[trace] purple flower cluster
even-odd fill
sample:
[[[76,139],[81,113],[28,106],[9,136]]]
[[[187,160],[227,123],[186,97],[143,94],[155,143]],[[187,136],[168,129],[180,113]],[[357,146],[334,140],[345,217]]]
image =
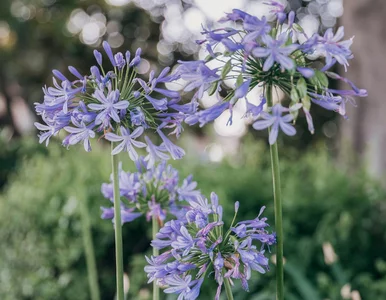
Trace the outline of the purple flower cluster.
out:
[[[166,222],[152,242],[153,247],[165,250],[159,256],[147,258],[148,264],[145,268],[150,283],[155,280],[157,284],[166,288],[163,292],[180,294],[178,299],[186,299],[193,300],[198,297],[201,285],[205,277],[213,274],[218,287],[215,299],[219,299],[224,279],[230,280],[232,286],[235,279],[240,279],[243,289],[248,291],[248,280],[250,279],[252,270],[264,273],[269,270],[268,259],[265,255],[265,247],[272,245],[276,242],[276,235],[267,231],[268,224],[266,218],[261,218],[264,206],[255,219],[241,222],[234,224],[239,206],[237,201],[235,205],[235,216],[229,229],[225,232],[222,217],[222,207],[218,202],[218,196],[212,192],[210,202],[201,196],[189,201],[189,207],[183,217]]]
[[[352,96],[363,97],[367,96],[366,90],[359,89],[349,80],[327,70],[337,63],[342,64],[347,71],[348,61],[354,57],[350,49],[353,39],[343,40],[344,32],[343,27],[339,28],[334,35],[332,29],[328,29],[323,36],[316,34],[310,37],[306,35],[301,26],[294,22],[296,16],[294,12],[286,13],[286,7],[278,1],[268,1],[264,3],[270,6],[278,21],[270,24],[265,17],[258,18],[238,9],[234,9],[218,22],[227,24],[213,30],[205,29],[202,33],[206,38],[197,42],[204,45],[209,54],[205,60],[191,61],[180,61],[174,75],[188,82],[183,92],[195,91],[192,100],[192,108],[196,108],[184,121],[190,125],[198,123],[202,126],[216,119],[225,111],[229,109],[230,117],[227,124],[232,124],[232,107],[239,99],[246,98],[248,110],[244,116],[251,116],[254,121],[253,128],[260,130],[268,127],[272,129],[269,140],[270,144],[276,143],[279,127],[286,135],[294,135],[297,131],[288,122],[295,122],[301,109],[306,117],[309,129],[313,134],[314,128],[310,110],[313,103],[326,109],[335,111],[346,118],[345,103],[353,103]],[[263,113],[263,106],[266,102],[266,98],[257,106],[249,103],[246,97],[255,86],[261,86],[265,93],[269,90],[280,89],[291,99],[289,107],[284,109],[280,104],[267,103],[266,113]],[[205,91],[210,95],[217,93],[220,99],[219,91],[227,88],[225,81],[235,80],[235,87],[229,91],[226,97],[207,109],[202,110],[198,108],[198,100],[202,98]],[[349,90],[334,90],[329,88],[329,78],[342,81],[348,84]],[[320,59],[325,59],[325,64],[321,69],[315,68],[311,58],[315,59],[316,55]],[[213,69],[209,67],[213,60],[217,60],[217,67]],[[281,115],[285,111],[292,115]]]
[[[75,79],[70,79],[57,70],[53,70],[53,86],[43,88],[44,96],[43,103],[35,103],[36,113],[41,116],[43,123],[34,123],[39,131],[39,142],[48,144],[51,137],[57,135],[62,129],[69,134],[63,139],[63,146],[67,146],[83,143],[86,151],[91,151],[90,139],[97,137],[96,133],[101,133],[106,140],[119,144],[112,150],[113,155],[125,150],[133,160],[139,159],[135,148],[146,148],[152,162],[168,158],[169,153],[173,159],[180,159],[184,154],[184,150],[174,145],[171,141],[162,131],[167,128],[175,128],[172,133],[178,137],[182,130],[182,123],[185,117],[185,112],[178,103],[180,99],[179,93],[165,89],[160,85],[174,80],[176,76],[170,76],[168,67],[162,70],[156,78],[155,71],[151,71],[147,82],[137,77],[137,67],[141,60],[141,49],[139,48],[132,59],[129,50],[124,55],[120,52],[114,55],[109,44],[104,42],[103,47],[113,70],[107,71],[102,67],[103,60],[100,51],[94,50],[94,54],[98,66],[92,66],[88,75],[81,74],[76,68],[69,66],[69,71]],[[138,141],[148,128],[157,133],[163,141],[160,146],[154,145],[146,135],[144,138],[145,142]]]
[[[140,157],[136,162],[137,173],[126,172],[120,169],[119,174],[119,188],[121,199],[121,212],[122,224],[130,222],[144,214],[149,222],[154,215],[161,225],[169,213],[177,217],[184,214],[185,206],[179,204],[183,201],[190,201],[195,199],[201,197],[200,191],[196,189],[197,183],[193,181],[191,175],[184,179],[181,185],[178,171],[164,161],[158,164],[151,164],[147,158],[151,157],[150,153],[146,158]],[[109,183],[103,183],[101,190],[104,197],[113,203],[113,182]],[[114,219],[114,207],[101,207],[102,211],[102,219]]]

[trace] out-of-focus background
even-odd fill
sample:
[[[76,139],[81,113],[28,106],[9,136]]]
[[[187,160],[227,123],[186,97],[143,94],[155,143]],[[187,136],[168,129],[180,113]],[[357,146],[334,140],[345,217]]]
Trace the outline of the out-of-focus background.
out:
[[[115,290],[113,229],[111,222],[100,219],[100,206],[108,204],[99,191],[101,183],[109,180],[110,171],[109,148],[101,142],[94,143],[92,153],[85,153],[81,146],[67,150],[54,138],[48,148],[38,144],[33,122],[38,120],[34,113],[33,104],[42,100],[41,86],[50,84],[52,68],[65,72],[68,65],[76,66],[80,71],[87,71],[94,62],[92,51],[106,39],[116,51],[142,49],[144,58],[138,69],[141,74],[175,64],[178,59],[185,60],[207,56],[194,41],[200,37],[201,25],[209,25],[235,7],[259,16],[267,12],[260,0],[0,0],[0,281],[0,299],[89,299],[87,272],[83,247],[81,204],[87,204],[95,248],[102,299],[113,299]],[[368,89],[369,97],[358,100],[357,107],[349,109],[350,120],[342,119],[332,112],[314,108],[315,135],[309,135],[303,118],[296,124],[298,135],[292,138],[279,137],[284,201],[286,299],[320,300],[325,299],[386,299],[386,205],[385,201],[386,139],[386,95],[384,50],[386,41],[385,22],[386,2],[382,0],[283,0],[296,12],[300,23],[308,33],[323,32],[328,28],[344,25],[347,39],[355,34],[353,49],[354,56],[347,74],[359,87]],[[206,196],[212,191],[218,192],[225,210],[224,219],[229,220],[236,199],[241,203],[239,217],[245,219],[255,218],[261,206],[267,205],[266,215],[273,225],[271,174],[266,134],[252,132],[240,118],[242,111],[236,111],[233,126],[225,126],[227,116],[204,129],[187,128],[180,142],[188,154],[182,161],[172,162],[182,175],[192,174]],[[148,225],[143,219],[124,225],[124,262],[129,284],[129,299],[150,299],[151,287],[146,284],[144,254],[150,254]],[[254,274],[248,295],[236,284],[235,299],[274,300],[274,266],[272,271],[265,275]],[[203,286],[203,299],[211,299],[214,288],[209,284]],[[214,100],[207,96],[203,104],[210,105]],[[180,89],[179,85],[169,85],[170,89]],[[126,159],[125,169],[132,164]]]

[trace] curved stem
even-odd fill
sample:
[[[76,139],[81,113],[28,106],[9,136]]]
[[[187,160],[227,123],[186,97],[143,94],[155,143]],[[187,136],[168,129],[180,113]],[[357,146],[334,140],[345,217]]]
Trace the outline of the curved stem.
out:
[[[224,278],[224,284],[227,297],[228,300],[232,300],[234,299],[233,296],[230,283],[229,278]]]
[[[156,233],[157,234],[159,230],[159,226],[157,216],[154,214],[153,213],[152,220],[152,237],[153,241],[156,237]],[[159,300],[160,298],[160,291],[159,287],[156,282],[156,280],[154,280],[153,283],[153,300]],[[159,255],[159,251],[157,248],[153,247],[153,255],[154,257]]]
[[[111,156],[113,179],[114,203],[114,213],[115,241],[116,265],[116,300],[124,300],[123,279],[123,267],[122,232],[121,216],[120,201],[119,178],[118,167],[118,158],[115,154]],[[111,146],[112,151],[115,145],[112,141]]]
[[[276,143],[270,146],[271,162],[273,181],[274,204],[275,218],[275,224],[277,241],[276,266],[276,283],[277,291],[276,300],[284,300],[284,281],[283,258],[283,236],[282,213],[282,206],[281,191],[280,176],[279,161],[277,141]],[[272,85],[268,84],[266,92],[267,105],[271,108],[273,104],[272,97]]]

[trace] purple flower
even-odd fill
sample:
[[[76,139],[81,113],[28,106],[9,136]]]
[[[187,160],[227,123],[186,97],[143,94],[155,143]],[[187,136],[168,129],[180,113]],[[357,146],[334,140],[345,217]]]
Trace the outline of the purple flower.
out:
[[[224,260],[220,253],[217,253],[217,255],[215,259],[213,264],[215,272],[215,279],[219,284],[220,288],[223,281],[223,276],[222,272],[224,265]]]
[[[185,154],[185,151],[181,148],[173,144],[164,134],[159,128],[157,128],[157,132],[163,141],[163,143],[162,144],[171,155],[173,159],[178,159],[182,158]]]
[[[233,13],[226,13],[226,17],[224,17],[218,21],[221,22],[232,21],[243,20],[248,16],[252,16],[247,13],[241,10],[237,9],[233,9],[232,12]]]
[[[131,61],[129,65],[130,67],[134,67],[138,65],[140,63],[141,59],[140,54],[141,56],[142,49],[140,48],[139,47],[136,51],[135,56],[132,61]]]
[[[180,200],[184,200],[189,201],[194,200],[201,196],[201,194],[197,189],[196,191],[197,186],[197,182],[192,181],[192,175],[191,175],[184,179],[183,183],[181,187],[177,189],[177,191]]]
[[[183,250],[183,255],[186,256],[189,251],[193,246],[194,245],[194,241],[192,237],[184,226],[181,226],[180,231],[180,235],[177,236],[176,240],[171,243],[171,246],[175,249]]]
[[[50,137],[56,134],[56,131],[54,126],[50,125],[46,125],[35,122],[34,124],[37,129],[41,131],[39,135],[39,143],[44,143],[42,142],[46,141],[46,147],[49,143]]]
[[[90,71],[92,75],[93,76],[97,83],[101,84],[102,82],[102,78],[98,67],[94,66],[93,65],[90,69]]]
[[[87,107],[83,101],[79,101],[77,106],[72,112],[72,118],[73,118],[80,122],[84,122],[85,124],[89,124],[92,122],[94,122],[97,114],[95,112],[91,112],[87,110]],[[71,118],[69,114],[67,115],[63,115],[59,114],[56,116],[56,120],[59,121],[59,119],[65,123],[66,125],[70,123]]]
[[[135,213],[133,208],[131,209],[128,208],[122,204],[121,207],[121,224],[131,222],[142,215],[141,213]],[[113,219],[113,224],[114,222],[114,215],[115,217],[114,211],[114,207],[109,208],[101,207],[102,213],[101,218],[104,219]]]
[[[169,159],[169,156],[164,153],[162,153],[167,151],[166,147],[164,145],[158,146],[154,145],[151,141],[146,135],[145,138],[147,145],[146,150],[149,154],[145,157],[145,161],[147,161],[147,168],[150,169],[153,167],[156,161],[164,161]]]
[[[158,164],[154,164],[149,167],[143,157],[139,157],[136,161],[137,172],[126,172],[120,169],[119,174],[119,186],[120,196],[122,200],[121,211],[123,222],[129,222],[142,215],[146,216],[148,222],[155,215],[157,220],[161,225],[169,214],[182,215],[186,214],[186,206],[177,199],[178,192],[182,189],[179,183],[180,179],[178,171],[164,161]],[[158,240],[154,241],[154,246],[161,248],[166,246],[170,246],[172,242],[188,244],[189,237],[182,228],[184,216],[181,216],[180,221],[168,221],[157,236]],[[103,183],[101,187],[101,191],[104,197],[113,202],[113,183]],[[112,209],[104,208],[102,217],[111,219],[113,211]],[[189,193],[199,195],[199,191],[195,191],[195,185],[190,187]],[[191,175],[184,181],[183,187],[187,181],[192,182]],[[177,240],[177,236],[182,236],[178,239]]]
[[[309,110],[304,107],[303,106],[303,111],[306,117],[306,120],[308,125],[308,129],[312,135],[314,133],[314,129],[313,120],[311,115],[309,111]]]
[[[230,37],[238,33],[240,31],[233,29],[219,28],[221,29],[210,30],[206,30],[206,29],[201,33],[206,35],[207,39],[200,41],[196,41],[200,44],[206,42],[207,42],[207,49],[209,53],[213,56],[215,56],[213,50],[214,47],[220,42],[231,51],[236,51],[240,49],[242,49],[242,45],[238,43],[236,43],[229,38]],[[225,31],[221,34],[220,31]]]
[[[209,54],[205,60],[192,61],[186,62],[180,61],[175,73],[176,77],[188,81],[183,92],[195,92],[190,103],[178,107],[173,101],[169,106],[185,114],[184,120],[189,126],[199,123],[201,127],[219,117],[228,108],[231,114],[226,125],[232,124],[233,108],[239,99],[243,98],[257,86],[261,86],[268,92],[267,86],[282,90],[291,100],[290,108],[282,109],[282,113],[278,108],[268,107],[272,112],[271,116],[263,111],[265,99],[257,106],[252,104],[246,99],[247,111],[244,117],[249,116],[254,118],[261,117],[254,125],[255,129],[262,129],[272,126],[270,134],[270,143],[276,141],[279,128],[288,135],[294,135],[296,131],[289,121],[295,121],[299,114],[295,112],[302,105],[309,129],[313,134],[314,128],[310,108],[310,98],[313,103],[338,112],[347,119],[345,106],[347,102],[352,103],[352,96],[367,97],[367,90],[359,89],[349,80],[327,70],[337,62],[347,67],[352,55],[350,48],[353,39],[343,41],[343,27],[339,28],[335,34],[329,28],[323,36],[315,34],[309,38],[300,25],[295,23],[296,15],[294,11],[286,12],[286,5],[279,1],[266,0],[265,4],[270,5],[270,12],[276,15],[277,19],[276,25],[268,22],[266,16],[258,18],[240,10],[234,9],[218,22],[236,21],[238,26],[230,22],[226,27],[222,27],[211,30],[203,29],[204,39],[197,42],[204,45]],[[209,94],[223,97],[222,101],[206,109],[197,108],[198,99],[202,99],[205,90]],[[353,90],[338,90],[329,88],[325,75],[331,78],[341,80],[348,84]],[[319,70],[314,68],[312,62],[318,55],[325,57],[325,66]],[[300,35],[306,39],[303,44],[298,44],[293,41],[294,34]],[[280,28],[287,19],[288,29]],[[237,87],[230,87],[230,80],[235,81]],[[225,50],[216,46],[220,44],[225,45]],[[291,112],[291,115],[282,116],[283,112]],[[222,62],[220,67],[214,67],[218,62]]]
[[[198,228],[202,228],[205,227],[208,222],[208,218],[207,214],[203,213],[201,210],[197,209],[192,209],[194,210],[188,210],[190,211],[186,212],[186,217],[189,222],[194,222],[195,224]]]
[[[102,55],[99,51],[95,50],[93,51],[96,61],[97,59],[97,63],[101,66],[102,66]]]
[[[340,26],[334,36],[334,34],[331,28],[327,29],[323,37],[319,37],[319,42],[316,48],[324,54],[326,58],[326,63],[330,68],[333,64],[333,59],[335,59],[339,64],[343,65],[347,72],[348,60],[349,59],[353,58],[352,51],[351,53],[350,47],[353,41],[353,37],[349,40],[341,41],[344,36],[344,26]]]
[[[166,212],[163,208],[162,210],[160,203],[156,203],[155,198],[156,197],[152,196],[152,201],[149,201],[148,204],[149,209],[147,213],[146,212],[146,217],[147,221],[149,221],[151,220],[154,215],[156,219],[157,220],[164,221],[166,217]]]
[[[112,52],[111,46],[107,43],[109,42],[104,41],[102,44],[103,47],[111,63],[113,67],[117,66],[116,62],[114,58],[114,56]]]
[[[133,212],[134,210],[134,208],[129,208],[131,209],[125,208],[123,209],[121,209],[121,224],[122,224],[126,223],[131,222],[142,215],[142,213],[138,213]]]
[[[188,297],[188,296],[191,292],[191,287],[196,284],[198,283],[196,279],[192,281],[191,275],[187,275],[187,276],[183,278],[177,275],[173,275],[171,276],[167,276],[164,280],[165,284],[169,285],[170,287],[165,289],[164,292],[167,293],[172,293],[179,294],[178,300],[186,299],[193,300],[197,298],[198,294],[191,295],[196,297]]]
[[[257,271],[262,274],[266,273],[266,271],[264,267],[268,266],[268,261],[265,257],[261,257],[257,251],[253,249],[248,249],[246,250],[238,248],[238,252],[240,255],[241,260],[248,271],[249,274],[251,269]]]
[[[192,114],[197,111],[198,104],[196,101],[192,101],[192,102],[181,105],[174,103],[169,103],[168,106],[173,109],[174,109],[179,112],[186,114]]]
[[[100,207],[102,211],[102,213],[101,218],[104,219],[113,219],[114,217],[114,207],[109,208],[101,207]]]
[[[76,68],[72,66],[69,66],[68,68],[71,73],[75,76],[81,80],[85,79],[84,78],[84,76],[82,76]]]
[[[215,227],[219,227],[223,225],[223,221],[217,222],[218,221],[209,223],[204,227],[200,229],[197,233],[196,237],[207,237],[210,231],[211,232]]]
[[[255,219],[246,221],[239,222],[238,224],[246,224],[246,227],[250,227],[256,229],[262,229],[270,225],[266,224],[267,218],[265,218],[259,219],[265,209],[265,206],[263,206],[260,210],[259,214],[258,215]]]
[[[310,78],[314,76],[315,74],[314,70],[310,68],[304,67],[297,67],[297,71],[306,78]]]
[[[176,74],[177,74],[183,79],[189,82],[185,87],[184,91],[188,92],[198,88],[198,90],[196,94],[196,98],[201,99],[203,95],[204,91],[208,89],[212,83],[216,82],[220,77],[216,74],[216,70],[209,69],[203,62],[199,61],[194,64],[189,64],[185,62],[182,66],[176,70]]]
[[[246,99],[246,101],[247,109],[245,114],[244,117],[246,117],[250,116],[254,118],[258,117],[263,110],[264,105],[266,104],[266,99],[262,95],[260,104],[258,105],[257,106],[251,103]]]
[[[101,104],[92,103],[88,105],[89,108],[96,111],[101,111],[96,117],[95,124],[103,124],[105,128],[109,126],[106,125],[110,123],[110,118],[114,120],[115,122],[120,123],[120,118],[118,114],[118,110],[126,109],[129,105],[129,102],[127,100],[119,101],[120,93],[118,90],[113,91],[109,92],[107,96],[100,90],[96,90],[93,95]]]
[[[157,84],[162,83],[169,82],[175,79],[177,79],[176,75],[168,75],[170,70],[170,67],[165,67],[160,73],[158,76],[159,77],[151,78],[149,76],[149,82],[151,82],[151,88],[153,89],[155,88]]]
[[[179,136],[183,130],[182,123],[186,116],[188,109],[195,110],[196,106],[192,105],[185,106],[181,105],[173,107],[168,105],[178,103],[180,96],[178,92],[165,89],[159,85],[175,80],[179,75],[169,75],[170,67],[165,67],[157,77],[154,76],[155,72],[151,71],[147,83],[144,79],[136,78],[137,73],[133,68],[140,62],[141,48],[137,49],[134,58],[130,61],[130,52],[114,54],[108,42],[103,42],[103,47],[113,67],[113,70],[104,70],[102,66],[102,54],[95,49],[94,56],[99,66],[91,66],[89,74],[82,75],[73,65],[68,67],[69,72],[76,78],[72,81],[58,70],[53,70],[53,86],[43,88],[44,98],[43,103],[35,103],[35,111],[42,117],[42,122],[35,124],[39,131],[39,141],[48,144],[51,136],[58,134],[61,129],[65,128],[71,133],[63,139],[63,146],[69,146],[83,140],[87,151],[91,150],[89,137],[94,137],[98,133],[103,132],[102,138],[107,137],[121,143],[112,151],[116,154],[124,149],[129,152],[131,158],[138,158],[134,147],[147,147],[155,159],[161,158],[166,160],[165,150],[170,152],[174,159],[181,158],[184,153],[182,149],[172,144],[164,133],[160,134],[164,142],[161,146],[148,145],[134,140],[133,136],[140,135],[146,129],[151,128],[165,131],[171,128],[168,133]],[[126,132],[121,131],[122,136],[117,134],[119,127],[125,127]],[[137,82],[142,88],[138,89]],[[161,95],[160,99],[156,97]]]
[[[272,7],[272,8],[270,12],[275,14],[280,24],[284,24],[283,23],[285,20],[286,19],[285,8],[284,4],[278,1],[271,0],[267,2],[265,2],[263,3]]]
[[[268,269],[268,260],[265,256],[264,247],[275,242],[275,234],[270,234],[260,226],[254,227],[263,209],[255,220],[247,221],[248,225],[242,225],[246,228],[244,236],[235,235],[231,229],[223,233],[223,224],[221,220],[222,208],[218,203],[218,196],[212,192],[210,205],[207,200],[200,197],[189,202],[190,207],[186,214],[186,221],[182,219],[168,222],[156,235],[156,239],[152,241],[152,246],[166,250],[160,255],[147,260],[149,265],[144,268],[150,281],[155,280],[159,285],[166,286],[165,293],[179,293],[179,299],[191,299],[190,295],[197,298],[202,281],[207,278],[213,277],[218,286],[215,299],[219,299],[224,278],[240,279],[244,289],[248,289],[248,279],[250,279],[252,269],[264,274]],[[213,265],[214,273],[207,274],[209,264]],[[196,274],[196,283],[191,281],[191,274]],[[260,251],[257,251],[256,242],[261,243]],[[238,203],[235,208],[237,214]]]
[[[167,110],[167,100],[166,98],[160,99],[156,99],[148,95],[145,95],[145,97],[152,105],[156,110],[160,111]]]
[[[257,45],[256,40],[256,39],[261,37],[267,34],[271,29],[270,25],[267,22],[266,18],[264,16],[261,20],[256,17],[252,16],[246,16],[243,23],[244,29],[248,32],[243,38],[242,44],[248,44]]]
[[[53,79],[53,83],[55,87],[49,87],[47,90],[43,89],[45,95],[44,99],[47,104],[52,105],[63,103],[63,107],[62,108],[64,113],[67,114],[71,103],[71,101],[75,96],[78,93],[82,90],[82,87],[72,89],[71,84],[68,80],[64,81],[63,80],[60,86],[55,79],[54,77]]]
[[[228,102],[218,102],[218,103],[205,110],[200,111],[196,113],[193,115],[188,116],[185,120],[186,124],[193,125],[199,122],[200,123],[200,127],[202,127],[206,124],[218,118],[230,105]]]
[[[285,33],[281,33],[277,40],[274,39],[268,35],[262,36],[262,41],[266,44],[266,48],[264,47],[256,47],[252,52],[254,56],[259,57],[267,57],[264,63],[263,70],[268,71],[273,65],[276,62],[282,66],[282,68],[290,70],[294,68],[295,65],[292,59],[287,57],[298,48],[298,45],[294,44],[288,46],[284,46],[289,36]]]
[[[53,75],[62,81],[64,81],[71,82],[58,70],[54,69],[53,71],[52,69],[52,73],[55,74]]]
[[[290,11],[288,15],[288,27],[291,28],[292,28],[295,18],[295,13],[294,11]]]
[[[241,98],[244,98],[247,94],[249,90],[250,82],[251,84],[251,79],[248,79],[240,85],[235,91],[234,95],[232,99],[232,101],[234,101]]]
[[[321,95],[313,93],[310,93],[311,99],[312,102],[328,110],[337,111],[339,111],[339,108],[342,101],[342,97],[340,96],[333,96],[332,94],[328,93],[325,95]]]
[[[143,127],[145,129],[149,127],[146,122],[146,118],[141,108],[139,107],[135,107],[134,109],[130,111],[130,116],[132,124],[132,125],[139,126]]]
[[[118,69],[122,69],[125,66],[126,62],[124,58],[122,53],[120,52],[114,55],[114,60]]]
[[[130,134],[130,130],[125,128],[122,125],[120,128],[121,136],[113,133],[106,133],[105,136],[106,139],[112,142],[122,142],[118,146],[114,148],[111,154],[115,155],[119,153],[123,150],[128,152],[131,159],[135,161],[138,160],[138,155],[134,147],[142,148],[147,146],[142,142],[136,141],[135,139],[142,135],[143,131],[144,131],[142,127],[138,127]]]
[[[119,184],[120,196],[126,197],[127,198],[132,201],[135,201],[135,199],[141,191],[141,183],[138,178],[135,174],[129,173],[123,172],[125,171],[120,171],[119,176]]]
[[[84,147],[84,148],[87,152],[91,151],[91,147],[89,139],[95,137],[95,132],[91,129],[94,125],[88,125],[88,126],[83,123],[79,123],[73,120],[73,123],[79,127],[75,127],[67,126],[63,129],[70,133],[63,142],[64,145],[74,145],[82,141],[83,141]]]
[[[345,90],[327,89],[326,91],[333,94],[337,94],[343,96],[350,96],[363,97],[367,97],[368,95],[367,90],[363,89],[359,89],[351,82],[352,81],[346,80],[352,84],[350,84],[353,88],[353,90]]]
[[[262,120],[258,120],[251,126],[257,130],[262,130],[271,127],[271,130],[269,136],[269,142],[272,146],[276,141],[278,135],[279,128],[287,135],[292,136],[296,134],[296,130],[293,126],[289,124],[293,119],[293,115],[289,114],[282,116],[283,112],[288,112],[288,109],[284,108],[279,104],[275,104],[272,109],[272,115],[265,112],[261,112],[260,116],[262,117]]]

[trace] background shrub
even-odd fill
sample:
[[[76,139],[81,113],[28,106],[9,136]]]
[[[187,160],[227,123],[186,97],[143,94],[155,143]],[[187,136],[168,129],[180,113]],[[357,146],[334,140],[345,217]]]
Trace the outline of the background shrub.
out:
[[[109,148],[95,145],[91,154],[79,149],[67,150],[53,143],[47,149],[25,139],[20,147],[24,151],[16,155],[18,161],[14,165],[14,170],[0,197],[0,299],[88,299],[88,282],[83,247],[79,201],[85,201],[89,209],[101,289],[103,299],[113,299],[115,286],[114,241],[112,222],[100,219],[100,206],[109,204],[100,193],[100,184],[108,180],[110,172]],[[386,295],[386,264],[384,256],[386,252],[384,191],[362,174],[349,175],[337,170],[324,151],[313,149],[295,160],[291,158],[291,152],[283,153],[284,159],[281,166],[283,186],[287,299],[341,299],[340,293],[342,286],[348,283],[361,293],[362,299],[380,299]],[[217,191],[224,207],[224,220],[229,222],[233,214],[233,203],[240,200],[239,220],[255,218],[262,205],[267,205],[265,214],[274,228],[270,167],[267,150],[263,144],[246,142],[235,159],[216,164],[192,156],[182,162],[171,162],[184,176],[192,173],[201,190],[207,195],[212,191]],[[146,299],[151,294],[143,270],[145,253],[150,253],[149,244],[150,229],[141,217],[133,223],[124,225],[124,239],[125,271],[130,277],[130,297]],[[266,276],[255,274],[250,285],[251,293],[246,296],[238,285],[235,289],[235,299],[272,299],[274,288],[274,266]],[[333,264],[325,264],[322,245],[327,242],[332,245],[338,258]],[[213,293],[213,286],[205,284],[202,293],[208,297]],[[131,162],[125,160],[124,169],[133,169]],[[1,157],[6,160],[6,150]]]

